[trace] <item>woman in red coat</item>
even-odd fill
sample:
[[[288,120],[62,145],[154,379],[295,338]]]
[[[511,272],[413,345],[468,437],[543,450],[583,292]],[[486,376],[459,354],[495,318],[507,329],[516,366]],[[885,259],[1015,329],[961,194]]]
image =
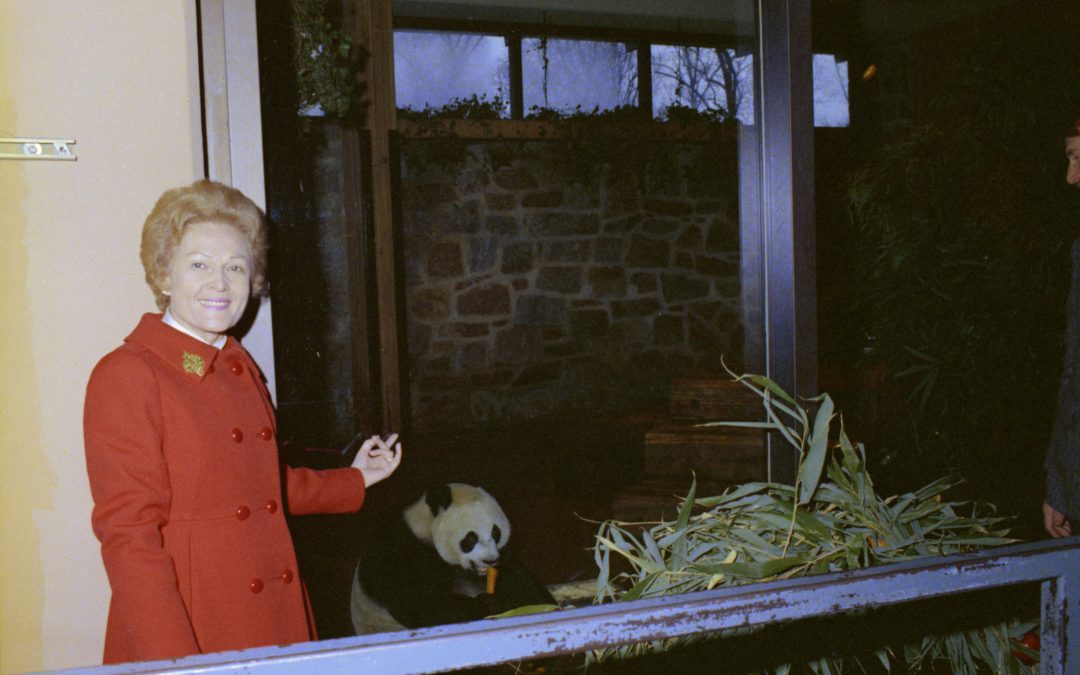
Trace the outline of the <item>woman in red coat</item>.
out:
[[[325,471],[279,467],[275,414],[258,368],[235,338],[226,335],[242,315],[250,296],[265,290],[267,234],[261,210],[237,190],[206,180],[163,194],[144,225],[141,254],[147,280],[165,314],[146,314],[120,347],[103,358],[94,369],[87,388],[84,416],[87,467],[94,503],[92,519],[112,591],[104,653],[105,663],[173,658],[191,654],[304,641],[314,638],[314,628],[284,514],[337,513],[359,510],[367,487],[391,475],[401,461],[401,448],[395,437],[366,439],[351,467]]]

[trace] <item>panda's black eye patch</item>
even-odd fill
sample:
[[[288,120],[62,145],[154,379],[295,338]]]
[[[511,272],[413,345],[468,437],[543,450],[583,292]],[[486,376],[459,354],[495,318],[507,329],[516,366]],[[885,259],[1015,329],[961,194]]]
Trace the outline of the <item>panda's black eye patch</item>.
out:
[[[478,535],[474,532],[470,531],[466,536],[461,539],[460,546],[463,553],[468,553],[475,547],[478,542]]]
[[[497,525],[493,525],[492,530],[492,537],[496,544],[500,543],[501,537],[501,530]]]

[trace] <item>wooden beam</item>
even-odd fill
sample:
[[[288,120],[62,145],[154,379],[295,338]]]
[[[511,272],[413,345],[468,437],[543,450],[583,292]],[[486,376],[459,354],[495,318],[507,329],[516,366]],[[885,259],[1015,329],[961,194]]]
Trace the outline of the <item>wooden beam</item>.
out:
[[[383,432],[399,431],[403,423],[403,403],[399,325],[400,310],[396,285],[396,237],[392,187],[395,170],[391,163],[393,156],[391,137],[396,125],[393,49],[393,17],[391,0],[369,0],[361,3],[345,3],[356,7],[348,28],[366,53],[366,66],[363,76],[367,88],[361,125],[370,133],[370,182],[373,228],[378,341],[378,365]],[[362,189],[358,184],[349,189]]]
[[[372,434],[383,425],[381,410],[382,398],[374,393],[381,389],[374,320],[376,301],[372,274],[367,269],[373,262],[371,215],[370,155],[368,133],[353,127],[344,127],[342,131],[342,167],[344,191],[343,198],[344,226],[347,251],[347,271],[351,356],[351,378],[354,416],[353,427],[354,433]]]

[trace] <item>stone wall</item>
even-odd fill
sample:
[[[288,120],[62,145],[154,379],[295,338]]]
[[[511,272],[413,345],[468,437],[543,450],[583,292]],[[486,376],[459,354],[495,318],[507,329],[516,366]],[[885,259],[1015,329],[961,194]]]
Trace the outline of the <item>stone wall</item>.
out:
[[[409,382],[413,426],[419,430],[497,426],[554,415],[614,414],[665,400],[671,377],[721,372],[720,357],[735,369],[741,360],[742,331],[739,304],[738,208],[733,145],[654,142],[626,154],[635,161],[619,162],[587,156],[588,148],[566,141],[458,141],[442,139],[405,139],[401,146],[401,187]]]

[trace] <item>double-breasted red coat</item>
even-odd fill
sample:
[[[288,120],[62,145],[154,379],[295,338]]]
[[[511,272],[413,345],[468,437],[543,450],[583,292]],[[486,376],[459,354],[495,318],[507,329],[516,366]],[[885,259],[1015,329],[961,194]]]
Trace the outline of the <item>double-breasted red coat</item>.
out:
[[[314,629],[285,517],[286,510],[294,514],[351,512],[360,508],[364,498],[363,474],[352,468],[318,471],[279,466],[275,415],[259,371],[241,345],[231,336],[220,351],[163,323],[159,314],[146,314],[123,345],[103,358],[94,369],[87,388],[84,417],[87,469],[94,502],[92,518],[112,592],[104,650],[105,663],[156,659],[313,639]]]

